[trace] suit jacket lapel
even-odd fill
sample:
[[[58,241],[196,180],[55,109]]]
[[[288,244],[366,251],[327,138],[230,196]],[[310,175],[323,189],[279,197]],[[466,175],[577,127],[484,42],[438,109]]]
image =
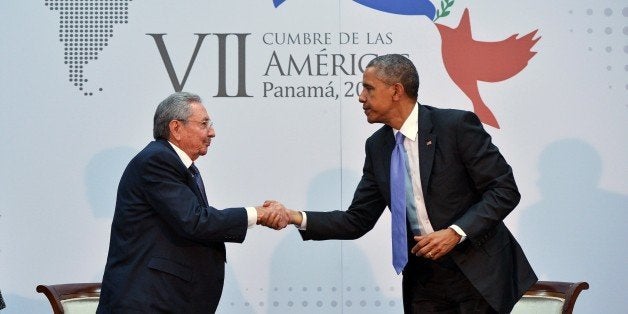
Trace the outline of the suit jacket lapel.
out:
[[[391,157],[395,144],[394,138],[394,134],[390,126],[385,125],[386,131],[385,129],[383,140],[383,144],[381,147],[381,153],[383,157],[382,159],[383,167],[385,175],[386,188],[387,192],[387,199],[390,200],[390,171]]]
[[[432,133],[433,126],[431,118],[430,111],[422,105],[419,105],[419,130],[418,139],[419,159],[421,183],[424,197],[428,196],[427,189],[434,160],[437,135]]]
[[[194,193],[197,197],[200,202],[205,205],[208,205],[208,200],[204,197],[200,190],[200,189],[196,183],[195,179],[189,169],[185,167],[181,159],[177,154],[173,147],[165,140],[160,139],[155,141],[160,143],[175,155],[177,160],[177,165],[176,165],[179,169],[184,175],[186,179],[186,184]]]
[[[193,174],[190,169],[185,168],[186,178],[186,183],[194,193],[197,197],[199,201],[202,205],[208,205],[208,201],[201,190],[200,189],[199,185],[197,184]],[[200,177],[200,172],[198,174]]]

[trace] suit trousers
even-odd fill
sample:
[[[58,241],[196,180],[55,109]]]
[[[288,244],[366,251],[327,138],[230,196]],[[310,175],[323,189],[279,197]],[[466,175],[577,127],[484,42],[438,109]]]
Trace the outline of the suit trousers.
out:
[[[405,314],[424,314],[431,313],[452,314],[459,313],[463,314],[470,313],[497,313],[474,287],[449,256],[445,256],[436,261],[429,260],[421,257],[411,256],[410,260],[403,273],[403,298]]]

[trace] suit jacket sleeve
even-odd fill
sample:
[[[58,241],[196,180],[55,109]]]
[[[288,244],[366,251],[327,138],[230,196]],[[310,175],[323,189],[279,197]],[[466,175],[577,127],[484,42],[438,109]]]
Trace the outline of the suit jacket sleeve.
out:
[[[496,146],[492,144],[490,135],[483,128],[480,121],[475,114],[465,112],[456,126],[456,138],[458,150],[467,172],[479,197],[478,201],[470,206],[454,223],[463,229],[472,241],[477,237],[486,236],[500,224],[509,213],[513,210],[520,200],[520,196],[514,178],[512,170]]]
[[[352,202],[347,211],[341,211],[317,212],[307,211],[308,221],[307,230],[300,231],[301,235],[304,240],[317,240],[336,239],[347,240],[359,238],[372,229],[381,215],[386,205],[386,200],[379,189],[373,165],[374,162],[382,162],[377,160],[377,155],[372,150],[376,150],[370,138],[365,145],[366,155],[363,170],[363,175],[354,194]]]
[[[246,234],[247,226],[247,217],[245,208],[229,208],[221,210],[203,205],[190,187],[193,179],[176,158],[175,154],[168,152],[161,152],[150,156],[142,163],[140,173],[140,181],[141,193],[145,193],[145,198],[149,204],[163,219],[169,225],[182,236],[191,240],[204,243],[219,242],[243,242]]]

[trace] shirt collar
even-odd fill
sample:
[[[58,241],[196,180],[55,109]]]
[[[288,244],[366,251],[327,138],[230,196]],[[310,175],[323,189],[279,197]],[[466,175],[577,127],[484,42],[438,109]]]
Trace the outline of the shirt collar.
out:
[[[401,132],[405,137],[412,141],[416,141],[418,132],[418,106],[419,105],[415,104],[412,111],[406,120],[403,124],[400,130],[393,129],[395,136],[397,132]]]
[[[168,141],[168,142],[173,148],[185,166],[187,168],[188,168],[192,165],[193,161],[191,159],[186,153],[174,144],[172,142]]]

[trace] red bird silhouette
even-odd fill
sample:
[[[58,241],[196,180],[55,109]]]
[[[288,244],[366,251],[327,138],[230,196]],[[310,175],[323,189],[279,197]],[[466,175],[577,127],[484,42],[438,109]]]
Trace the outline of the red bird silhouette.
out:
[[[515,75],[528,65],[528,61],[537,53],[530,50],[540,38],[533,39],[537,29],[520,38],[516,38],[519,34],[513,35],[504,40],[496,42],[485,42],[473,40],[472,36],[468,9],[465,10],[457,28],[452,28],[436,23],[442,39],[442,54],[445,67],[449,75],[457,86],[469,97],[472,102],[475,112],[483,123],[499,128],[497,120],[480,96],[477,85],[477,81],[492,82],[497,82],[505,80]]]

